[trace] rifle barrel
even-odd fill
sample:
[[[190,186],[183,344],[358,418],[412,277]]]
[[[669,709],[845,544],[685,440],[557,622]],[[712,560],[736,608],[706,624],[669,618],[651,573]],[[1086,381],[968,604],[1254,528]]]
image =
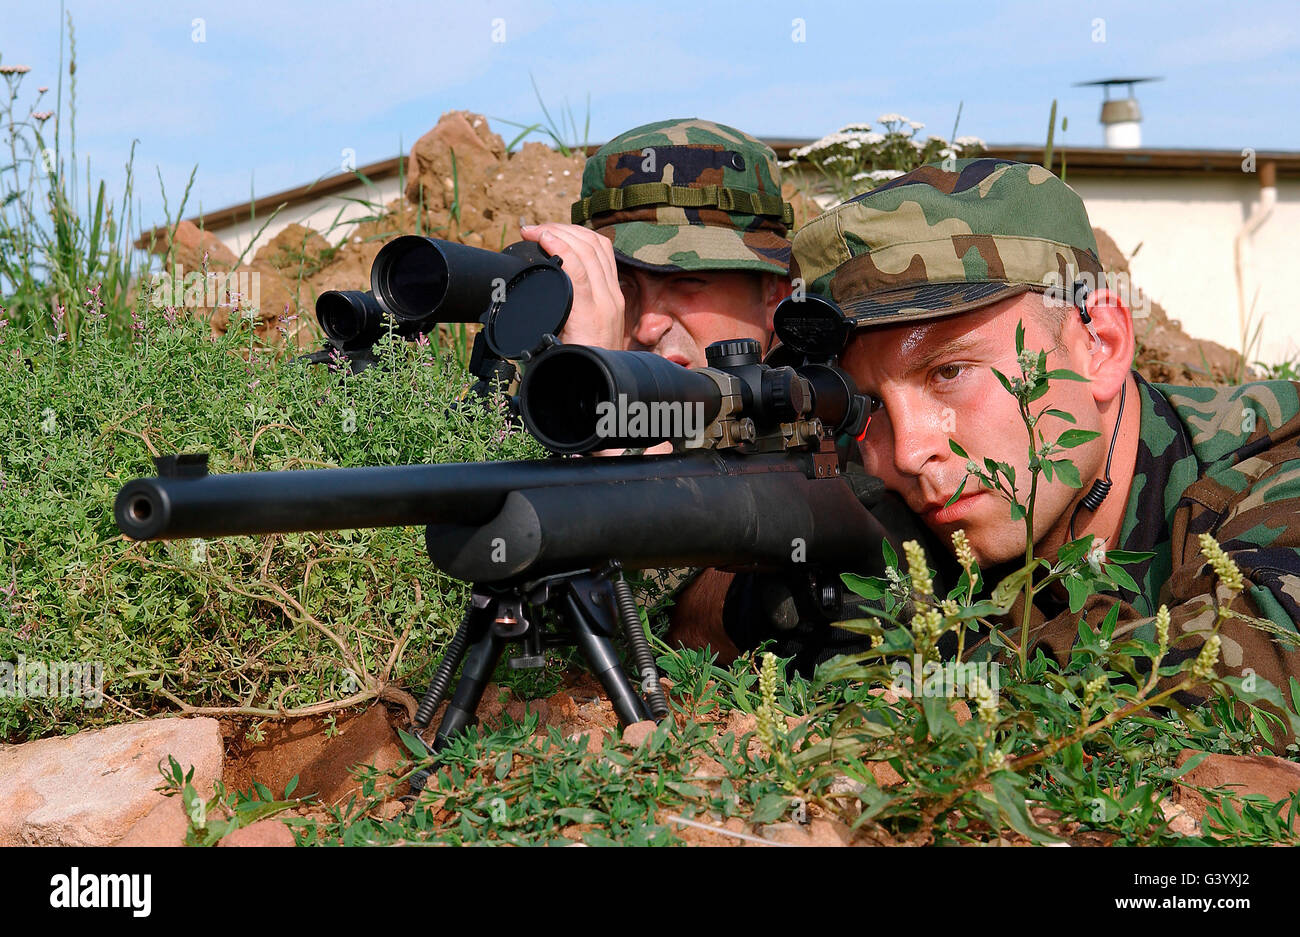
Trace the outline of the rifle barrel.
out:
[[[201,475],[197,477],[146,477],[128,482],[117,494],[114,511],[118,529],[137,540],[196,538],[434,524],[474,525],[488,522],[501,510],[510,491],[594,484],[807,471],[801,459],[779,454],[730,455],[698,452],[679,455],[605,458],[555,458],[533,461],[434,464]]]

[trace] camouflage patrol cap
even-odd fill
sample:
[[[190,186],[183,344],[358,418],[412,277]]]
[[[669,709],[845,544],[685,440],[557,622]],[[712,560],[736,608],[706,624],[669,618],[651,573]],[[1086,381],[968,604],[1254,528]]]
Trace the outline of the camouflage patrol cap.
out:
[[[1082,200],[1071,188],[1041,166],[1005,160],[982,158],[927,164],[842,204],[805,224],[793,239],[794,276],[803,278],[809,291],[834,300],[857,327],[933,318],[975,309],[1030,290],[1045,291],[1049,286],[1067,287],[1085,272],[1096,282],[1102,270],[1095,240]]]
[[[697,118],[653,122],[622,134],[600,148],[585,164],[580,199],[572,205],[572,220],[611,239],[618,261],[655,272],[742,270],[788,274],[791,246],[786,234],[792,222],[792,209],[781,197],[780,174],[775,153],[761,141],[730,127]]]

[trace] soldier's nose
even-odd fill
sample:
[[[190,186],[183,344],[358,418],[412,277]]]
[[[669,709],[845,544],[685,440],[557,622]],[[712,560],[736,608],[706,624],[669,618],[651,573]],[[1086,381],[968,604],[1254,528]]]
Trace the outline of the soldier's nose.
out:
[[[674,320],[672,316],[652,306],[647,306],[637,320],[633,332],[633,338],[639,343],[648,347],[652,347],[657,344],[666,332],[672,327]]]

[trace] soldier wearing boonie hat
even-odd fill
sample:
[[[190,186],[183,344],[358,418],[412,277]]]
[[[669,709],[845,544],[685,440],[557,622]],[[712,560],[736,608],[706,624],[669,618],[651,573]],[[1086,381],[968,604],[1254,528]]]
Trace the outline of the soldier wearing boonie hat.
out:
[[[775,153],[764,143],[738,130],[705,120],[691,119],[655,122],[622,134],[602,147],[585,163],[580,199],[572,205],[572,223],[589,227],[611,240],[618,261],[653,272],[747,270],[788,275],[791,249],[787,231],[792,224],[792,207],[781,198],[780,173]]]
[[[1095,239],[1080,197],[1042,166],[989,159],[972,159],[923,166],[830,210],[807,223],[796,236],[796,275],[807,281],[809,291],[834,300],[857,327],[925,319],[973,310],[1032,290],[1040,292],[1071,285],[1082,276],[1095,284],[1102,270]]]
[[[696,118],[659,121],[623,133],[600,148],[585,164],[579,199],[572,206],[570,224],[550,223],[523,229],[523,236],[560,258],[574,286],[574,305],[560,340],[618,350],[648,350],[690,368],[705,365],[705,347],[716,341],[754,337],[766,348],[771,340],[773,311],[789,291],[791,206],[782,199],[780,171],[775,153],[759,140],[732,127]],[[672,638],[693,643],[690,608],[677,604]],[[698,570],[669,571],[664,586],[675,590],[696,576]]]
[[[1025,527],[1002,496],[968,478],[967,467],[990,457],[1015,467],[1022,502],[1028,490],[1028,440],[1017,402],[995,379],[994,367],[1011,379],[1037,366],[1037,349],[1048,350],[1047,368],[1076,371],[1085,381],[1050,379],[1047,393],[1031,405],[1049,442],[1073,423],[1097,436],[1053,458],[1070,457],[1079,473],[1077,487],[1056,474],[1038,479],[1034,518],[1035,554],[1052,561],[1061,545],[1090,533],[1104,549],[1153,554],[1125,567],[1138,587],[1094,594],[1073,614],[1063,589],[1040,592],[1031,611],[1030,641],[1062,662],[1069,658],[1081,616],[1095,625],[1118,605],[1117,631],[1155,643],[1157,608],[1168,605],[1168,665],[1206,653],[1220,676],[1257,676],[1277,687],[1300,675],[1300,651],[1246,619],[1265,620],[1294,635],[1300,616],[1300,382],[1263,381],[1222,388],[1150,384],[1131,369],[1135,346],[1130,309],[1110,288],[1072,289],[1101,282],[1102,270],[1084,204],[1070,188],[1041,166],[991,159],[925,165],[809,221],[793,238],[794,275],[805,279],[809,293],[837,303],[853,328],[828,333],[849,336],[839,362],[880,405],[859,446],[867,471],[880,477],[944,541],[961,529],[991,585],[1024,560]],[[735,581],[726,601],[727,633],[740,648],[777,637],[778,653],[814,661],[849,646],[833,646],[840,629],[824,628],[798,648],[762,628],[752,577]],[[1242,575],[1228,589],[1202,552],[1199,534],[1212,535]],[[1215,608],[1231,609],[1209,644],[1207,616]],[[976,659],[993,653],[986,641],[966,645]],[[1025,356],[1016,355],[1016,323],[1025,327]],[[1199,691],[1178,696],[1186,706],[1205,696]],[[1009,619],[1021,622],[1019,605]]]
[[[773,309],[788,292],[792,207],[781,198],[780,172],[774,151],[756,138],[723,124],[692,118],[651,123],[617,136],[586,161],[579,200],[572,205],[570,224],[546,224],[524,229],[523,235],[561,258],[575,288],[575,304],[562,340],[616,349],[651,350],[686,366],[704,365],[704,347],[717,340],[750,337],[769,343]]]

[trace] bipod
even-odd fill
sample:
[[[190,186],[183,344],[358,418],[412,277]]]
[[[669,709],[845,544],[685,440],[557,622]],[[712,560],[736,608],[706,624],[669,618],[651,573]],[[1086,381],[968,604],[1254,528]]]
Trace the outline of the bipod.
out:
[[[420,739],[451,687],[458,667],[465,663],[432,743],[426,743],[432,752],[442,751],[456,735],[475,724],[478,705],[507,643],[519,643],[522,653],[509,659],[512,669],[544,668],[546,647],[577,645],[602,686],[623,726],[651,718],[659,722],[670,713],[635,600],[617,562],[602,568],[572,571],[514,585],[474,584],[469,605],[419,706],[410,731]],[[625,672],[611,640],[620,627],[642,682],[638,693]],[[418,795],[430,773],[424,769],[411,777],[411,792]]]

